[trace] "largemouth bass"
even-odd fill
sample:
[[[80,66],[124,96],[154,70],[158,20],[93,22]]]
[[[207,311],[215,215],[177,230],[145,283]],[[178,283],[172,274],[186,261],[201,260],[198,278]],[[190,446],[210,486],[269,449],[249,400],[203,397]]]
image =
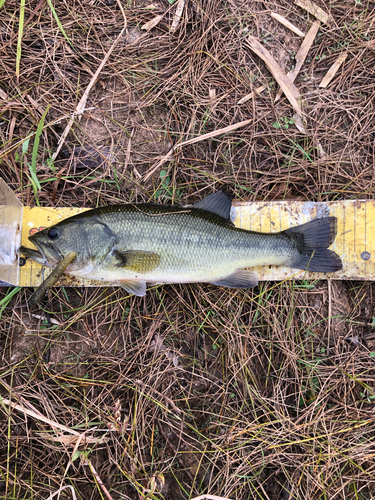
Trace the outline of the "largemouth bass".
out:
[[[258,275],[247,268],[262,265],[282,265],[298,269],[321,272],[335,272],[343,267],[338,255],[328,249],[336,237],[336,217],[330,217],[313,220],[305,224],[277,233],[262,233],[236,228],[230,220],[231,199],[220,190],[190,207],[157,205],[144,203],[108,206],[86,211],[66,219],[29,237],[39,251],[21,247],[21,253],[35,261],[53,268],[72,251],[77,255],[65,270],[66,274],[106,282],[116,282],[129,292],[139,296],[146,295],[146,283],[175,283],[206,282],[220,286],[238,288],[251,288],[258,284]]]

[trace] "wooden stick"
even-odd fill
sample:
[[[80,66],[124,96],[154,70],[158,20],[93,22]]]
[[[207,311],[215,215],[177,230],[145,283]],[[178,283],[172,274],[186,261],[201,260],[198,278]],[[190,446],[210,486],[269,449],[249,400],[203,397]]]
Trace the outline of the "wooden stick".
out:
[[[272,17],[278,21],[290,30],[296,34],[301,37],[305,37],[305,33],[300,30],[285,18],[277,13],[271,12],[271,17]]]

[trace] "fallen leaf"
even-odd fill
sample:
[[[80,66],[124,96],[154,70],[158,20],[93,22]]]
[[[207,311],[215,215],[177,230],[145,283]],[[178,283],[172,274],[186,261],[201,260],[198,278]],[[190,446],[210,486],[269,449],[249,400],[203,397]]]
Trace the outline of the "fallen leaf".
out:
[[[248,44],[252,51],[256,53],[266,64],[268,68],[280,86],[282,90],[293,107],[298,114],[302,115],[302,110],[299,102],[301,95],[298,90],[288,77],[285,72],[274,59],[267,49],[262,45],[259,42],[256,38],[250,35],[248,38]]]
[[[171,351],[167,350],[166,355],[167,359],[173,360],[172,361],[173,364],[176,368],[179,364],[179,357]]]
[[[254,94],[256,94],[260,95],[267,87],[263,85],[262,85],[239,100],[237,104],[242,104],[246,102],[254,96]]]
[[[50,441],[56,442],[69,446],[75,445],[79,437],[74,435],[53,435],[49,433],[45,432],[35,432],[35,435],[40,438]],[[98,437],[84,436],[82,440],[82,444],[96,444],[110,441],[107,437]]]
[[[166,348],[165,347],[163,344],[163,337],[160,335],[156,334],[154,337],[154,340],[151,341],[150,348],[149,346],[148,352],[164,352]]]
[[[348,54],[349,53],[342,53],[336,60],[332,65],[324,77],[319,85],[320,88],[326,88],[334,77],[342,64],[346,59]]]
[[[292,71],[288,72],[287,76],[293,83],[304,63],[308,53],[318,32],[319,28],[321,24],[319,20],[313,23],[296,54],[295,58],[296,62],[295,66]],[[283,93],[282,89],[280,88],[276,95],[275,102],[280,98]]]
[[[172,360],[173,366],[177,367],[179,363],[179,356],[178,356],[172,351],[163,344],[163,337],[160,335],[156,334],[153,341],[152,341],[148,350],[148,352],[156,352],[156,353],[160,352],[164,353],[167,359]]]
[[[303,8],[323,23],[329,25],[330,23],[330,16],[313,2],[310,0],[295,0],[295,4]]]
[[[162,14],[163,15],[158,15],[156,16],[151,20],[144,24],[141,28],[143,30],[149,31],[150,30],[153,28],[160,22],[164,15]]]
[[[175,31],[177,28],[180,21],[185,4],[185,0],[178,0],[176,10],[173,19],[171,29],[171,31]]]

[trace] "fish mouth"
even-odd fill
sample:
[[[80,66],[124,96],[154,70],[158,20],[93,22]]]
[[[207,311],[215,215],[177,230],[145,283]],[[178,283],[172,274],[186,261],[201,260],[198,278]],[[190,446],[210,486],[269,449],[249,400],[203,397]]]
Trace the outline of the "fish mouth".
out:
[[[36,235],[33,235],[28,238],[37,248],[38,252],[32,250],[25,256],[29,256],[33,260],[43,264],[47,266],[53,266],[63,259],[63,257],[58,249],[53,243],[40,241],[38,238],[35,238]],[[29,248],[25,250],[30,250]]]
[[[29,248],[22,245],[19,249],[19,253],[23,255],[27,258],[42,265],[46,265],[47,263],[44,256],[38,251]]]

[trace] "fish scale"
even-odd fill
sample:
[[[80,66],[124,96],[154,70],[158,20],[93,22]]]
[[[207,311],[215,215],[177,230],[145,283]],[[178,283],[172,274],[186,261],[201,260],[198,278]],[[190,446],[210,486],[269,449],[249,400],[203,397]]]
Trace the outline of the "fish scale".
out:
[[[214,214],[202,212],[192,217],[191,212],[179,213],[174,211],[166,216],[164,206],[162,215],[155,217],[160,212],[152,206],[142,206],[142,211],[125,210],[126,217],[118,217],[118,213],[110,213],[98,214],[97,220],[107,225],[119,237],[114,249],[129,250],[142,250],[155,252],[161,256],[160,265],[150,273],[142,275],[148,281],[175,282],[212,281],[232,273],[238,268],[262,264],[282,262],[293,251],[290,240],[283,235],[275,237],[239,229],[226,222],[225,224]],[[110,254],[107,259],[103,261],[99,274],[91,275],[92,279],[103,279],[107,281],[121,278],[125,279],[138,278],[138,274],[113,265],[113,258]]]

